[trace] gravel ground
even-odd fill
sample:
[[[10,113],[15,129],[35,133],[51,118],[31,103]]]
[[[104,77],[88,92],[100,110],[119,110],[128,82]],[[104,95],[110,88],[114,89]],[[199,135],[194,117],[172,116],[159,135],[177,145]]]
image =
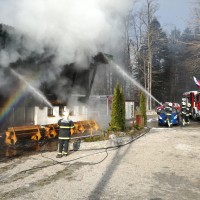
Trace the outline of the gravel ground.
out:
[[[161,128],[152,128],[147,134],[128,144],[126,143],[132,139],[127,136],[119,141],[115,138],[108,140],[110,141],[81,144],[82,146],[86,145],[88,148],[103,147],[103,148],[118,144],[127,144],[119,148],[112,148],[96,150],[87,150],[83,148],[79,151],[73,152],[68,156],[60,159],[56,159],[56,152],[46,152],[35,155],[17,158],[9,161],[0,163],[0,194],[1,200],[6,200],[10,199],[21,200],[28,199],[33,200],[37,199],[44,200],[48,199],[71,200],[82,200],[86,199],[91,200],[108,200],[112,199],[117,200],[121,200],[125,199],[130,200],[195,200],[200,199],[200,137],[200,123],[196,124],[198,125],[185,127]]]

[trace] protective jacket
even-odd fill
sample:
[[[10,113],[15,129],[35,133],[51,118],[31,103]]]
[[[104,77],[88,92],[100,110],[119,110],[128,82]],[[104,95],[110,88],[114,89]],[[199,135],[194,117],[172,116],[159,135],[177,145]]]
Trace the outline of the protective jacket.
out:
[[[61,119],[58,121],[58,125],[60,126],[59,130],[59,134],[58,139],[64,139],[62,140],[70,139],[71,134],[70,129],[73,128],[74,128],[74,125],[73,121],[72,121],[68,119]]]
[[[187,106],[186,109],[186,114],[187,116],[191,115],[190,106]]]
[[[181,114],[186,114],[187,113],[187,109],[185,105],[184,104],[181,108]]]

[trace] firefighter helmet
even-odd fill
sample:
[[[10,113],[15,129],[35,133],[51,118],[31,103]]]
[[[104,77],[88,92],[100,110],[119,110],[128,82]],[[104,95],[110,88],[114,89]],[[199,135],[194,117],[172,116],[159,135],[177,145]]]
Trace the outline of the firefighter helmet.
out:
[[[63,112],[63,115],[66,117],[70,116],[69,115],[69,110],[67,110]]]
[[[171,102],[167,104],[169,105],[167,106],[172,107],[172,103]]]
[[[186,98],[182,98],[182,102],[186,102]]]

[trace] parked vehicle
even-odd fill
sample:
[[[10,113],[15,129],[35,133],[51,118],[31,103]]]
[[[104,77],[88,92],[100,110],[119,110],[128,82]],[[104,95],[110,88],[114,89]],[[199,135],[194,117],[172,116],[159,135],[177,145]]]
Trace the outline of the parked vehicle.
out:
[[[181,109],[181,107],[179,103],[178,103],[173,103],[173,107],[175,107],[176,108],[179,113]]]
[[[162,108],[158,113],[157,111],[158,117],[158,126],[165,126],[172,127],[174,125],[179,125],[180,123],[180,119],[178,110],[175,108],[172,109],[171,120],[171,121],[168,120],[165,110]]]
[[[187,105],[187,103],[190,103],[191,105],[191,114],[192,118],[196,120],[196,119],[200,119],[200,91],[188,91],[190,92],[185,92],[183,95],[183,99],[185,99]]]
[[[169,102],[167,102],[163,103],[160,107],[159,105],[156,109],[157,113],[158,112],[162,110],[163,108],[167,106]]]
[[[179,113],[181,109],[181,107],[179,103],[172,103],[174,108],[176,108]],[[162,109],[168,105],[169,103],[170,102],[166,102],[161,106],[159,106],[155,109],[158,111]]]

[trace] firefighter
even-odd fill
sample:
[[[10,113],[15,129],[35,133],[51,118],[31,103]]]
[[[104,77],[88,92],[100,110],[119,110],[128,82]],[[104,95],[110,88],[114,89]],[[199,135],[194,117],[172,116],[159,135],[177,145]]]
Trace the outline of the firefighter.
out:
[[[170,102],[164,107],[164,110],[166,114],[166,116],[169,121],[169,125],[170,127],[172,123],[171,122],[172,106],[174,105]]]
[[[184,100],[181,105],[181,116],[183,125],[185,125],[186,119],[187,110],[186,103]]]
[[[191,114],[191,104],[189,103],[187,103],[186,110],[186,115],[185,119],[187,120],[185,120],[187,125],[188,124],[190,123],[189,117]]]
[[[64,118],[59,120],[58,123],[59,127],[58,144],[58,153],[56,157],[59,158],[61,158],[63,156],[67,156],[68,154],[68,147],[71,134],[71,130],[74,126],[74,125],[73,121],[69,119],[69,111],[66,111],[62,114],[64,114]]]

